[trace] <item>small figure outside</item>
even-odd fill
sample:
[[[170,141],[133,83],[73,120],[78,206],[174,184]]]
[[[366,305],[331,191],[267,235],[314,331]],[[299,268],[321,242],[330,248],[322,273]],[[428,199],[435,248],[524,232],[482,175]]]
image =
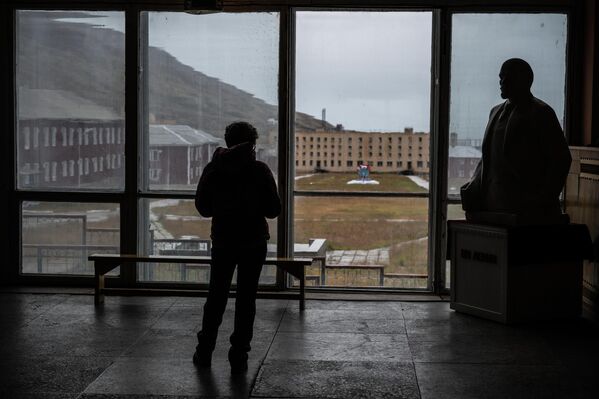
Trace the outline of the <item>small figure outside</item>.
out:
[[[512,58],[504,62],[499,73],[501,95],[506,101],[492,108],[486,129],[482,147],[482,158],[477,167],[471,180],[461,187],[462,205],[465,211],[470,212],[488,211],[530,216],[539,221],[557,220],[562,215],[559,198],[569,170],[571,159],[568,146],[555,112],[549,105],[532,95],[530,90],[534,76],[530,65],[522,59]]]
[[[256,129],[247,122],[236,122],[226,127],[225,139],[227,148],[217,147],[212,159],[204,169],[198,184],[195,201],[196,208],[202,216],[212,217],[211,237],[212,241],[212,261],[208,296],[204,308],[201,332],[197,333],[198,343],[192,362],[201,367],[210,367],[212,355],[227,302],[233,274],[237,266],[237,295],[235,304],[234,329],[230,337],[231,346],[228,355],[232,373],[247,371],[247,360],[253,333],[253,327],[256,310],[256,296],[259,278],[267,250],[267,242],[270,237],[266,218],[276,218],[282,208],[273,175],[266,164],[256,159],[255,147],[258,136]]]
[[[369,180],[370,168],[368,162],[363,163],[365,164],[360,164],[358,167],[358,174],[360,178],[361,181],[365,181]]]

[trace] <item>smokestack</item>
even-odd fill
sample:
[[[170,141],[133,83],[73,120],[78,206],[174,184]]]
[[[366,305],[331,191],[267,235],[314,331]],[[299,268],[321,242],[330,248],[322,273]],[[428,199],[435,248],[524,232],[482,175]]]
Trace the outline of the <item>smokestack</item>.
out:
[[[326,129],[326,108],[323,108],[322,111],[322,119],[321,117],[322,124],[322,128],[325,129]]]

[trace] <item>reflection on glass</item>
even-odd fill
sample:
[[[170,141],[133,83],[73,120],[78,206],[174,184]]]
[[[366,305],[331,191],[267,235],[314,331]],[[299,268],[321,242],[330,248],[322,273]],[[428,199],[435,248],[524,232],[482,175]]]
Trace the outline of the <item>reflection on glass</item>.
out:
[[[482,141],[491,108],[502,102],[499,89],[499,69],[505,60],[516,57],[526,60],[531,66],[535,74],[532,93],[550,105],[555,111],[563,127],[564,114],[567,25],[567,16],[563,14],[519,14],[454,14],[452,22],[451,90],[450,121],[450,137],[448,179],[448,195],[459,195],[459,187],[470,179],[481,156]]]
[[[294,221],[295,253],[316,257],[316,262],[308,269],[307,284],[315,286],[426,288],[428,255],[428,192],[430,128],[431,40],[432,16],[430,12],[307,12],[297,12],[296,46],[295,181],[295,208]],[[383,192],[391,197],[336,197],[334,192],[346,193]],[[305,196],[306,192],[321,192],[319,197]],[[415,196],[406,198],[392,197],[398,194]]]
[[[94,275],[93,262],[88,262],[87,257],[94,253],[120,253],[120,213],[118,204],[94,203],[58,203],[26,201],[22,203],[22,216],[21,223],[22,235],[21,239],[22,245],[21,272],[29,274],[53,274]],[[108,274],[118,274],[118,269]]]
[[[256,150],[258,159],[267,163],[275,175],[277,174],[279,17],[277,13],[246,13],[202,15],[168,12],[148,12],[141,15],[148,20],[148,46],[144,51],[147,55],[145,83],[147,92],[147,107],[145,140],[145,188],[155,190],[194,190],[201,174],[217,146],[224,146],[224,132],[227,125],[236,121],[247,121],[256,127],[260,136]]]
[[[125,61],[124,12],[17,11],[17,65],[16,69],[17,103],[17,184],[20,189],[118,190],[124,187],[124,67]]]
[[[211,252],[210,230],[211,226],[211,219],[202,217],[197,211],[193,200],[166,199],[158,200],[144,200],[143,205],[145,212],[144,224],[149,228],[144,232],[144,239],[140,249],[143,254],[186,256],[209,256]],[[139,281],[156,282],[171,282],[208,283],[210,270],[209,265],[156,263],[158,264],[138,264],[138,277]],[[260,279],[260,284],[271,285],[276,283],[276,266],[264,266]],[[268,256],[276,256],[276,220],[268,220],[271,239],[268,245],[269,251]]]

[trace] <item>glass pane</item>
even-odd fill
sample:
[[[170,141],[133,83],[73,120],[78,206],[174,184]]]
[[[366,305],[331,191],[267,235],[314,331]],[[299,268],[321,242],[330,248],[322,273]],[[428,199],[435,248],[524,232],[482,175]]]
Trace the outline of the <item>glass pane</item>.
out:
[[[39,11],[17,11],[17,63],[16,67],[17,105],[17,185],[20,189],[121,190],[124,186],[124,88],[125,45],[123,12]]]
[[[499,71],[504,61],[510,58],[522,58],[530,64],[534,73],[534,80],[531,90],[534,96],[549,104],[555,111],[560,122],[564,127],[564,114],[566,67],[567,16],[563,14],[522,13],[512,14],[499,13],[495,14],[453,14],[452,21],[450,130],[448,169],[448,195],[459,199],[461,186],[470,180],[482,155],[482,143],[491,108],[505,101],[500,97],[499,82]],[[448,219],[464,219],[464,214],[457,204],[448,207]],[[449,287],[450,277],[447,271],[445,286]]]
[[[296,65],[295,161],[295,254],[318,255],[320,260],[313,265],[306,284],[334,286],[426,288],[428,256],[428,196],[430,127],[431,45],[432,17],[430,12],[307,12],[297,12]],[[385,192],[390,198],[364,196],[363,192]],[[361,194],[357,197],[336,197],[338,191]],[[319,191],[319,197],[305,196],[315,191]]]
[[[145,77],[147,113],[146,113],[144,188],[154,190],[195,190],[198,179],[217,146],[224,146],[225,126],[236,121],[247,121],[258,129],[257,159],[267,163],[276,176],[277,170],[279,22],[278,13],[247,13],[200,15],[170,12],[149,12],[141,14],[148,19],[147,73]]]
[[[312,245],[318,259],[307,271],[307,285],[358,287],[380,287],[427,288],[428,260],[428,198],[385,198],[363,197],[317,197],[295,196],[295,230],[296,254],[312,240],[318,247]]]
[[[193,200],[165,199],[158,200],[144,200],[143,205],[145,212],[145,225],[149,227],[145,232],[145,240],[140,250],[145,254],[187,256],[209,256],[211,252],[210,232],[211,224],[211,219],[200,216],[197,211]],[[209,265],[156,263],[158,264],[139,264],[138,269],[138,280],[148,282],[172,282],[209,283]],[[276,283],[276,266],[264,266],[260,279],[260,284],[271,285]],[[276,220],[268,220],[271,239],[268,245],[269,251],[268,256],[276,256]]]
[[[94,274],[93,262],[87,260],[88,256],[95,253],[120,253],[120,212],[118,204],[108,203],[71,203],[39,202],[27,201],[22,203],[21,236],[21,272],[29,274],[51,274],[90,275]],[[118,274],[118,268],[109,274]]]
[[[528,14],[454,14],[452,21],[451,89],[450,122],[450,138],[448,180],[448,195],[459,195],[460,186],[469,180],[481,156],[482,141],[489,116],[489,112],[492,107],[504,101],[500,96],[498,73],[503,62],[510,58],[522,58],[530,64],[535,74],[532,90],[533,95],[548,103],[555,111],[562,126],[564,120],[567,19],[566,14]]]

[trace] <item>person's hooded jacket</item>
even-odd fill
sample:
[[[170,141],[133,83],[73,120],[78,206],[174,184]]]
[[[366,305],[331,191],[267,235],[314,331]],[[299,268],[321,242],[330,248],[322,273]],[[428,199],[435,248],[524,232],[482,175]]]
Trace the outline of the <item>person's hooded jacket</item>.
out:
[[[262,244],[270,238],[268,226],[265,218],[274,218],[278,216],[281,210],[280,200],[274,178],[267,165],[260,161],[256,160],[254,148],[251,143],[243,143],[229,148],[217,147],[212,159],[204,169],[198,184],[195,200],[195,205],[200,214],[205,217],[212,217],[211,237],[213,242],[213,246],[221,246],[248,247]]]

